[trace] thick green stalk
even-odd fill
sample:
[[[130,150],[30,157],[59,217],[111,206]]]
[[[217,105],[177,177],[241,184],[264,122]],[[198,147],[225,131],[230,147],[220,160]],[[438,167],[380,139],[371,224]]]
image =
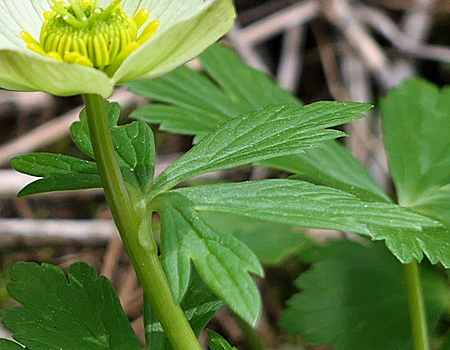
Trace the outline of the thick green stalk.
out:
[[[415,350],[430,350],[430,343],[428,333],[423,293],[420,278],[419,264],[415,261],[404,265],[406,281],[408,292],[409,305],[414,347]]]
[[[168,282],[164,273],[159,259],[156,245],[151,230],[151,225],[147,222],[141,229],[146,231],[140,234],[140,217],[136,213],[122,177],[112,139],[108,116],[107,117],[105,102],[100,95],[84,95],[89,130],[98,169],[109,205],[114,219],[128,254],[146,295],[161,323],[169,340],[175,350],[201,350],[201,347],[186,318],[181,308],[173,299]]]

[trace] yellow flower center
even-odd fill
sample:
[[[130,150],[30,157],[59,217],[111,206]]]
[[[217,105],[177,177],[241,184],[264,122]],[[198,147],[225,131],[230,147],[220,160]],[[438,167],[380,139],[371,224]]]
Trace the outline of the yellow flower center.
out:
[[[68,63],[73,63],[95,68],[104,72],[111,77],[127,57],[155,34],[159,24],[158,20],[151,21],[139,34],[138,31],[149,18],[150,14],[146,8],[137,12],[133,18],[127,16],[121,7],[121,0],[113,0],[109,6],[103,9],[98,6],[98,0],[68,0],[69,5],[62,1],[51,0],[53,4],[50,11],[44,13],[44,21],[40,35],[39,42],[32,37],[28,32],[23,31],[19,34],[27,44],[27,48],[42,55]]]

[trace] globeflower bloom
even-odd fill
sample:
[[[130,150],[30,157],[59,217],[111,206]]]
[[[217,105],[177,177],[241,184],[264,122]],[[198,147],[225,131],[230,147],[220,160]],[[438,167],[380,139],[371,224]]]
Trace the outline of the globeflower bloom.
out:
[[[226,33],[231,27],[235,14],[232,0],[68,0],[64,1],[48,0],[0,0],[0,87],[11,90],[26,91],[43,91],[59,96],[67,96],[79,94],[98,94],[107,99],[112,93],[114,86],[136,79],[151,79],[165,74],[193,58]]]

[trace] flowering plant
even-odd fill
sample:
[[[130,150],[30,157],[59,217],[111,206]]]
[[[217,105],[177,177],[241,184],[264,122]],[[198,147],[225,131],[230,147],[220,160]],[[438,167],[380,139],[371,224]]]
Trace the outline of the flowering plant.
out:
[[[57,1],[39,0],[0,0],[0,87],[13,90],[28,91],[42,91],[61,96],[67,96],[79,94],[98,94],[106,98],[112,94],[114,85],[137,79],[150,79],[166,73],[196,56],[230,29],[234,16],[234,9],[231,0],[151,0],[137,1],[133,0],[113,1],[102,0],[90,1],[71,0],[65,5]],[[47,49],[53,43],[56,49],[47,51],[58,52],[57,44],[67,44],[69,40],[61,37],[68,36],[75,46],[77,30],[83,32],[87,41],[101,34],[106,42],[104,51],[114,51],[114,40],[120,40],[121,27],[128,27],[128,19],[135,18],[140,28],[133,36],[123,40],[121,49],[128,51],[108,69],[97,69],[81,64],[74,64],[41,54],[35,44],[43,35],[45,31],[54,31],[53,38],[43,38],[48,44],[40,50]],[[106,34],[101,27],[91,25],[100,22],[108,22],[108,17],[120,11],[125,18],[126,23],[115,22],[107,27]],[[51,27],[44,24],[52,21],[57,16],[65,25]],[[92,45],[91,56],[101,55],[102,51],[101,45]],[[103,17],[96,18],[96,10],[103,11]],[[65,22],[63,18],[69,15],[74,20]],[[146,30],[153,36],[150,41],[145,35]],[[80,51],[83,47],[77,45],[75,51]],[[60,48],[62,57],[66,48]],[[30,42],[35,50],[29,50]],[[86,28],[77,28],[78,23]]]
[[[72,140],[88,160],[59,154],[39,153],[20,155],[10,160],[14,169],[39,178],[19,191],[19,196],[53,191],[103,188],[115,222],[145,295],[143,315],[147,350],[202,350],[197,337],[218,309],[227,303],[253,341],[252,349],[266,349],[246,323],[257,324],[262,304],[253,275],[264,276],[261,263],[274,264],[313,241],[298,230],[298,226],[347,231],[359,234],[364,245],[347,241],[321,248],[314,269],[297,283],[304,292],[294,296],[283,314],[283,324],[312,343],[336,343],[336,347],[348,349],[411,349],[412,339],[403,329],[391,338],[385,337],[385,325],[401,324],[411,316],[415,349],[429,350],[426,322],[435,325],[450,296],[437,272],[423,271],[434,305],[428,318],[421,286],[418,262],[426,255],[430,262],[450,267],[448,159],[441,159],[448,145],[448,89],[440,90],[421,81],[412,81],[393,91],[382,104],[386,143],[391,171],[398,194],[398,206],[378,185],[362,165],[334,139],[346,134],[332,127],[355,120],[372,107],[368,104],[324,101],[304,106],[296,97],[276,86],[267,76],[246,66],[227,46],[213,45],[199,57],[206,74],[185,67],[153,80],[191,58],[228,30],[235,15],[231,0],[128,0],[0,1],[0,87],[25,91],[41,90],[62,96],[83,93],[86,108],[71,128]],[[13,331],[16,342],[0,338],[0,350],[30,349],[143,350],[110,282],[85,263],[72,264],[66,275],[51,264],[17,263],[11,271],[10,295],[25,307],[1,309],[2,322]],[[289,178],[176,187],[197,176],[254,163],[296,174]],[[155,178],[155,148],[153,132],[146,122],[160,124],[163,130],[196,136],[198,143]],[[130,114],[136,121],[119,126],[120,105],[105,101],[115,86],[126,82],[131,92],[152,99],[152,103]],[[210,350],[236,350],[219,335],[208,331]],[[404,265],[408,296],[403,281],[403,269],[389,251]],[[373,244],[364,238],[385,241],[387,245]],[[152,233],[155,226],[160,230],[161,241]],[[158,212],[160,225],[153,224]],[[370,317],[360,317],[370,309]],[[408,128],[411,123],[423,128]],[[379,300],[389,301],[380,307]]]

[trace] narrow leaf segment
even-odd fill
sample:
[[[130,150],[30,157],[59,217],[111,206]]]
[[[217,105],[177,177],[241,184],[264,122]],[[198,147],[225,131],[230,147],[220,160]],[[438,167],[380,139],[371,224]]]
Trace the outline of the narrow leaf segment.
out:
[[[346,135],[339,131],[326,128],[342,124],[363,117],[361,113],[370,109],[371,105],[355,103],[318,102],[307,106],[301,107],[294,105],[268,107],[263,110],[249,113],[231,120],[222,125],[217,131],[209,134],[195,147],[164,171],[156,181],[153,192],[164,191],[189,178],[205,173],[234,167],[278,156],[302,152],[308,148],[320,146],[322,142]]]

